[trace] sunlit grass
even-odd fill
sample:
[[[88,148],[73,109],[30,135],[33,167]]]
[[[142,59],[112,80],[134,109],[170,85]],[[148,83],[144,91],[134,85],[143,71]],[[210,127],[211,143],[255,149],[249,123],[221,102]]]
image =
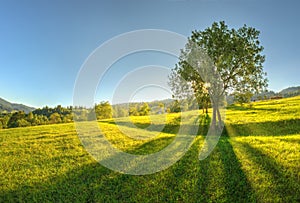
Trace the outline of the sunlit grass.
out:
[[[266,202],[298,202],[300,197],[300,141],[300,135],[289,135],[291,136],[259,137],[255,136],[243,137],[237,137],[231,140],[234,150],[242,164],[242,168],[245,172],[250,182],[252,187],[257,195],[258,200]]]
[[[277,100],[254,102],[252,108],[240,106],[230,106],[226,112],[226,126],[229,136],[243,136],[258,135],[263,136],[267,135],[270,136],[281,135],[300,134],[300,96],[292,98]]]
[[[300,202],[300,133],[299,129],[300,109],[300,97],[254,103],[252,108],[247,107],[233,106],[226,111],[226,131],[213,151],[208,158],[202,161],[198,160],[199,152],[203,144],[209,121],[201,114],[199,118],[196,111],[187,112],[182,115],[174,114],[102,120],[98,122],[104,136],[116,147],[124,151],[134,154],[147,154],[159,151],[171,143],[179,129],[180,125],[187,125],[196,124],[197,118],[200,123],[199,135],[195,137],[194,143],[185,156],[168,169],[151,175],[139,176],[125,175],[110,170],[97,163],[86,151],[82,145],[73,124],[64,124],[0,130],[0,202],[158,202]]]

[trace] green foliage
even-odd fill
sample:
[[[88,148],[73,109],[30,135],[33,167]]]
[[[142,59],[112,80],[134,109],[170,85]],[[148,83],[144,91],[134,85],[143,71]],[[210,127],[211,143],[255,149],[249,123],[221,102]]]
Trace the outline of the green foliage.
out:
[[[138,106],[135,104],[130,104],[129,107],[129,115],[132,116],[138,116],[139,114],[138,110]]]
[[[51,124],[60,123],[62,122],[61,117],[59,113],[56,112],[50,115],[50,120],[49,120]]]
[[[116,118],[124,117],[128,116],[128,112],[125,107],[123,107],[119,105],[115,105],[111,108],[113,108],[113,117]]]
[[[104,102],[100,102],[102,103],[95,105],[95,111],[97,119],[103,119],[112,118],[112,108],[108,101]]]
[[[263,64],[265,60],[265,56],[260,54],[263,50],[263,48],[260,44],[258,37],[260,32],[254,28],[245,25],[237,30],[228,28],[224,21],[217,23],[213,23],[211,27],[206,29],[203,31],[193,31],[190,39],[205,50],[214,63],[224,83],[224,91],[230,90],[236,92],[243,92],[248,91],[253,93],[261,91],[267,86],[267,81],[265,77],[266,74],[263,70]]]
[[[148,103],[144,102],[142,103],[133,103],[129,104],[129,112],[128,112],[130,116],[146,116],[150,114],[150,108]]]
[[[253,93],[249,92],[238,92],[234,93],[235,102],[236,102],[242,105],[242,104],[249,103],[250,103],[251,99],[253,95]]]
[[[170,108],[170,112],[175,112],[173,113],[181,112],[180,102],[177,100],[175,100]]]
[[[145,116],[149,115],[150,109],[148,103],[143,103],[143,104],[139,109],[138,114],[141,116]]]
[[[29,122],[23,118],[22,119],[18,119],[16,122],[16,127],[24,127],[31,126],[30,122]]]
[[[6,113],[4,114],[0,114],[0,121],[2,128],[7,128],[8,126],[7,127],[11,114]]]
[[[22,127],[20,126],[19,125],[19,124],[23,124],[24,122],[25,121],[19,122],[17,121],[22,120],[24,120],[26,116],[26,114],[22,111],[18,111],[20,112],[16,112],[12,114],[8,122],[8,128],[17,127]]]
[[[199,103],[206,107],[208,106],[210,101],[212,101],[213,111],[212,123],[215,124],[217,119],[221,122],[221,116],[219,110],[220,103],[223,99],[219,97],[225,94],[234,93],[240,99],[244,99],[249,93],[254,94],[262,91],[266,88],[267,84],[266,74],[263,70],[263,64],[265,60],[265,56],[260,53],[264,50],[258,39],[259,35],[259,31],[254,28],[245,25],[238,29],[229,29],[225,22],[223,21],[218,23],[214,22],[212,26],[202,31],[193,31],[191,37],[189,37],[188,42],[182,51],[178,62],[169,77],[169,85],[171,86],[174,96],[180,98],[185,97],[190,94],[192,88]]]

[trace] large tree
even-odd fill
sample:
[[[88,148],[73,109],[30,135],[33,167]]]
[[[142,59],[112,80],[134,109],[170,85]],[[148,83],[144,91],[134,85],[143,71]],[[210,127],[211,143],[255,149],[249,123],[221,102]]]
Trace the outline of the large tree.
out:
[[[262,54],[263,48],[260,44],[259,39],[259,31],[254,28],[245,25],[238,29],[229,29],[225,22],[221,21],[220,23],[215,22],[208,28],[202,31],[193,31],[191,36],[188,38],[188,42],[182,51],[178,61],[170,76],[170,84],[175,96],[179,97],[183,97],[190,93],[189,87],[191,88],[198,101],[204,100],[200,98],[207,96],[206,92],[208,92],[212,101],[213,113],[212,124],[215,125],[217,120],[221,123],[222,121],[219,109],[222,95],[233,94],[237,95],[253,93],[257,93],[263,90],[267,87],[267,83],[266,74],[263,70],[263,64],[266,58]]]

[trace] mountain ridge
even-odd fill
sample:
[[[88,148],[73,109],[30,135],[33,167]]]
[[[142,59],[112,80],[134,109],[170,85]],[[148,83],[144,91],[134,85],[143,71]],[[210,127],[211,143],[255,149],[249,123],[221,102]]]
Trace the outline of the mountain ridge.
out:
[[[268,98],[270,98],[274,96],[277,96],[288,97],[300,95],[300,86],[294,86],[286,88],[285,88],[278,92],[275,92],[271,90],[262,93],[258,95],[255,95],[251,98],[256,99],[259,97],[263,98],[265,96]],[[0,113],[7,112],[19,111],[23,111],[26,113],[28,113],[36,109],[37,108],[32,107],[22,104],[12,103],[0,97]],[[153,101],[151,101],[154,102],[169,101],[173,99],[165,99],[160,101],[157,100]],[[114,105],[120,106],[125,105],[128,103],[124,103],[120,104],[116,104]],[[134,102],[137,103],[144,103],[142,102]],[[147,103],[151,103],[151,102],[147,102]]]
[[[36,109],[34,107],[30,107],[23,104],[12,103],[2,98],[0,98],[0,113],[2,112],[6,112],[21,111],[25,111],[23,112],[28,113]]]

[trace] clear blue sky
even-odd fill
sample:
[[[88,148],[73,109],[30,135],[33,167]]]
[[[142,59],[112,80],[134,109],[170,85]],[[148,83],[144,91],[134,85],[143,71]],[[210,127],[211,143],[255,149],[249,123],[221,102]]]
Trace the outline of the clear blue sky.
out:
[[[247,1],[231,0],[190,0],[130,1],[126,0],[88,1],[67,0],[63,1],[56,0],[52,1],[41,0],[31,1],[0,0],[0,66],[1,70],[0,89],[0,97],[12,102],[21,103],[36,107],[72,104],[73,86],[80,67],[91,52],[104,42],[119,34],[139,29],[163,29],[172,31],[186,36],[190,35],[192,30],[201,30],[209,26],[215,21],[224,20],[230,27],[238,28],[245,24],[256,28],[261,31],[260,40],[265,49],[266,61],[264,65],[269,79],[269,89],[278,91],[286,87],[300,85],[299,78],[300,46],[300,28],[299,24],[300,14],[300,3],[296,0],[292,1],[252,0]],[[102,100],[110,99],[104,92],[98,99]],[[131,63],[125,60],[120,68],[131,65]]]

